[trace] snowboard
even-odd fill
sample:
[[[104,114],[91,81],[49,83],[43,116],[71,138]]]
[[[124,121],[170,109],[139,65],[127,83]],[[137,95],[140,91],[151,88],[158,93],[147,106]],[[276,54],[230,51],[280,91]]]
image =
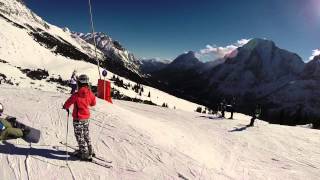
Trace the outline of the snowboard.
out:
[[[12,125],[12,126],[16,128],[25,129],[26,132],[29,132],[21,138],[27,142],[32,143],[38,143],[40,139],[41,135],[41,131],[38,129],[25,125],[25,124],[18,121],[17,121],[15,117],[10,117],[10,116],[6,118]]]

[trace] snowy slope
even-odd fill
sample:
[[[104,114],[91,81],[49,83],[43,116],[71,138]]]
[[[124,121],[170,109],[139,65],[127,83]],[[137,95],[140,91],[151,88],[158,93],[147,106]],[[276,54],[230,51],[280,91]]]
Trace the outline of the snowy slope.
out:
[[[94,147],[98,155],[112,161],[113,169],[106,169],[91,163],[74,161],[69,162],[70,169],[66,168],[64,147],[60,145],[58,141],[65,141],[66,125],[66,113],[61,109],[61,105],[67,97],[65,94],[28,89],[12,88],[12,86],[0,86],[0,101],[5,105],[7,114],[13,115],[25,123],[33,126],[42,130],[42,136],[39,143],[30,145],[19,139],[0,143],[0,179],[81,179],[199,179],[280,179],[294,179],[313,180],[319,178],[320,158],[320,131],[303,128],[273,125],[260,121],[256,122],[257,127],[243,128],[249,121],[250,117],[235,113],[235,120],[220,119],[212,116],[178,110],[173,110],[152,106],[122,101],[115,101],[114,105],[99,100],[96,107],[92,111],[92,118],[90,124],[90,129]],[[76,145],[71,124],[70,125],[68,138],[71,145]]]
[[[63,79],[68,79],[73,69],[77,69],[86,71],[90,71],[89,69],[95,67],[93,65],[81,62],[82,59],[71,60],[71,59],[62,55],[54,53],[54,48],[50,49],[42,44],[37,42],[31,34],[36,29],[40,31],[40,34],[44,32],[60,40],[70,44],[79,50],[80,52],[87,53],[88,50],[83,49],[81,45],[77,41],[72,38],[70,33],[62,31],[62,29],[47,23],[30,11],[27,7],[16,1],[1,0],[1,11],[0,24],[1,28],[0,35],[0,59],[8,62],[13,66],[17,67],[37,69],[38,68],[48,70],[50,75],[53,74],[57,74],[61,75]],[[87,43],[86,43],[89,48],[91,46]],[[63,63],[68,61],[68,64]],[[93,54],[89,55],[93,57]]]
[[[29,87],[49,91],[61,91],[65,92],[69,91],[69,87],[63,86],[59,84],[51,82],[47,82],[50,78],[61,79],[65,81],[69,79],[74,69],[79,73],[84,73],[88,75],[92,84],[96,85],[99,77],[97,68],[94,64],[87,62],[85,58],[90,61],[94,56],[94,47],[82,39],[73,35],[67,28],[62,29],[46,22],[32,12],[24,5],[15,0],[11,1],[7,0],[0,0],[0,83],[4,82],[2,75],[6,76],[6,82],[21,87]],[[164,102],[168,104],[170,108],[176,107],[178,109],[182,109],[190,111],[194,111],[199,105],[185,101],[150,87],[144,86],[144,92],[140,96],[132,90],[128,90],[112,85],[115,89],[117,89],[123,94],[130,97],[145,100],[150,100],[158,105],[162,105]],[[28,77],[21,71],[27,69],[34,70],[39,69],[47,71],[49,76],[41,80],[35,80]],[[103,58],[104,54],[98,50],[99,58]],[[122,78],[124,82],[134,84],[134,82]],[[114,74],[109,72],[107,78],[111,78]],[[146,97],[150,91],[151,98]],[[58,45],[52,45],[52,43],[58,43]],[[53,46],[52,48],[47,46]]]
[[[94,57],[93,50],[93,46],[87,43],[83,43],[83,48],[79,42],[72,37],[70,32],[64,30],[45,21],[34,13],[18,0],[0,0],[0,12],[2,20],[6,18],[12,21],[19,26],[14,26],[21,29],[24,28],[28,32],[35,30],[43,30],[48,33],[57,38],[60,38],[65,41],[69,43],[77,48],[81,51],[85,53],[91,52],[90,56]],[[102,58],[103,53],[99,52],[99,58]],[[17,34],[12,30],[12,37]],[[1,28],[1,32],[6,29],[5,27]],[[1,35],[6,36],[5,32]],[[19,36],[15,38],[19,39]],[[88,50],[89,47],[92,50]],[[25,39],[20,39],[23,40]],[[26,47],[28,46],[23,46]]]

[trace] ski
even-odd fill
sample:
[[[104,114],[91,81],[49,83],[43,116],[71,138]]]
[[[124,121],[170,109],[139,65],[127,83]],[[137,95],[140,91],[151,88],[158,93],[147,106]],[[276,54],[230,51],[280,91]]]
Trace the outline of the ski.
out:
[[[76,156],[70,154],[71,156],[72,157],[79,161],[88,162],[94,163],[94,164],[107,168],[112,168],[112,166],[108,164],[104,163],[101,162],[96,160],[97,159],[93,159],[83,160]]]
[[[112,166],[104,163],[102,163],[94,159],[86,160],[82,160],[75,156],[71,156],[76,158],[80,161],[86,162],[90,162],[103,167],[108,168],[112,168]]]
[[[112,161],[110,161],[96,155],[91,158],[96,159],[102,161],[106,163],[112,163]],[[74,150],[78,150],[74,147],[69,145],[66,146],[69,148]],[[60,144],[64,145],[65,147],[66,145],[66,143],[65,143],[61,141]]]
[[[95,159],[90,160],[92,161],[87,161],[93,163],[100,166],[107,168],[112,168],[112,166],[107,164],[104,164],[95,160]]]
[[[97,156],[93,156],[93,158],[97,159],[106,163],[112,163],[112,161],[109,161]]]

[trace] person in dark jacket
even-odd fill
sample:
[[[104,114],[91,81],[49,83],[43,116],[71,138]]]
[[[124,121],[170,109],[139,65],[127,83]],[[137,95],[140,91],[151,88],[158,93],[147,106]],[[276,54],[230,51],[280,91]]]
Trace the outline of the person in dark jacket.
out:
[[[249,127],[254,126],[254,123],[255,119],[260,117],[261,115],[261,108],[259,104],[257,104],[252,113],[252,117],[249,125],[247,126]]]
[[[85,160],[90,159],[95,156],[91,141],[89,134],[89,123],[90,113],[89,106],[96,106],[96,98],[92,92],[89,88],[89,80],[88,76],[83,74],[79,76],[78,81],[79,90],[70,97],[65,103],[63,107],[65,109],[69,112],[70,105],[73,105],[73,114],[72,112],[73,119],[73,123],[75,136],[79,146],[79,150],[73,154]]]
[[[225,99],[223,99],[220,104],[220,108],[222,116],[221,117],[225,118],[226,104],[226,103]]]
[[[231,115],[229,118],[229,119],[233,119],[233,114],[235,110],[236,103],[236,99],[237,98],[233,97],[231,103],[230,109]]]

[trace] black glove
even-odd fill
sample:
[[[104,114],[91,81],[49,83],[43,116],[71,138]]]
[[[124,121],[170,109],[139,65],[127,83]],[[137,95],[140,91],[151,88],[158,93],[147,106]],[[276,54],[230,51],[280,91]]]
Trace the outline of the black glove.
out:
[[[70,113],[69,109],[67,109],[64,107],[61,108],[66,110],[68,114]]]
[[[15,117],[10,116],[6,117],[6,120],[12,123],[16,122],[16,117]]]

